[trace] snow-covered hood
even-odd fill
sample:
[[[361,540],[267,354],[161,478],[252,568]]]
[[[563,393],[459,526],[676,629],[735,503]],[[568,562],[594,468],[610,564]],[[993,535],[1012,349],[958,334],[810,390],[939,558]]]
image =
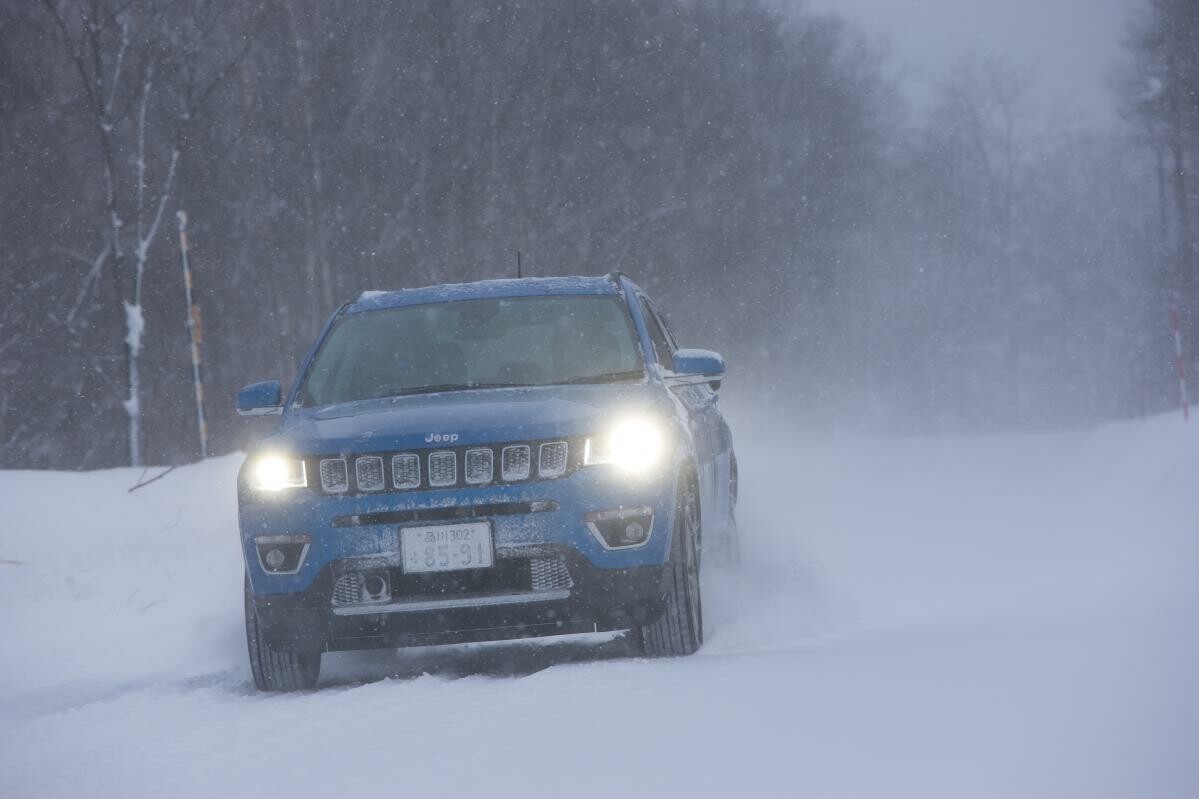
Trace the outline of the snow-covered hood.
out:
[[[585,435],[596,432],[617,416],[645,410],[666,399],[664,389],[654,384],[637,384],[558,386],[473,390],[386,398],[291,411],[283,418],[280,428],[261,442],[262,447],[284,448],[298,455],[382,451],[427,447],[493,443]]]

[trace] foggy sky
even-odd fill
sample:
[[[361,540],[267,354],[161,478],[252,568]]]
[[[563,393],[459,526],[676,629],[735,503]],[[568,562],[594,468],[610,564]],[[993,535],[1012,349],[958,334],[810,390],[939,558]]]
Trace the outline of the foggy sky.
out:
[[[1039,102],[1076,115],[1081,122],[1106,123],[1115,117],[1109,81],[1122,56],[1121,41],[1132,0],[807,0],[808,7],[820,11],[834,11],[862,25],[872,38],[885,38],[890,44],[893,67],[899,71],[907,91],[918,108],[927,102],[939,78],[963,55],[972,51],[1000,56],[1037,74]]]

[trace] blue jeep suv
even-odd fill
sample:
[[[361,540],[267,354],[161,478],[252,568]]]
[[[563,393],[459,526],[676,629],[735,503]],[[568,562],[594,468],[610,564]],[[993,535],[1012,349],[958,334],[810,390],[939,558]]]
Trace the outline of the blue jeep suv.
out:
[[[701,551],[735,552],[736,462],[729,429],[715,403],[725,364],[713,351],[679,349],[651,300],[624,274],[601,277],[501,280],[366,294],[340,308],[326,325],[285,398],[279,381],[256,383],[239,391],[236,407],[244,415],[280,414],[278,426],[254,446],[238,476],[239,522],[245,565],[246,632],[254,681],[262,691],[313,687],[325,651],[470,642],[596,631],[628,630],[647,656],[687,655],[702,645]]]

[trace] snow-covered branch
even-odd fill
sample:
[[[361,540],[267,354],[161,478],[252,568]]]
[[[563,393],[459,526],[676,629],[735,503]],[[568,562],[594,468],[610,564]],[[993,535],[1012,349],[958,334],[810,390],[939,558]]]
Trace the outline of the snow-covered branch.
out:
[[[94,259],[82,282],[72,305],[64,320],[67,327],[71,327],[76,316],[80,311],[90,289],[97,279],[102,270],[104,264],[108,259],[111,248],[110,242],[106,242],[104,246]]]
[[[104,113],[105,117],[111,116],[112,108],[120,81],[120,76],[125,57],[130,41],[128,19],[121,19],[121,38],[114,66],[108,94],[104,106]]]
[[[154,216],[144,237],[138,241],[138,267],[139,277],[144,268],[148,250],[155,238],[166,206],[170,198],[170,194],[176,174],[180,153],[179,149],[173,149],[162,190],[157,203]]]

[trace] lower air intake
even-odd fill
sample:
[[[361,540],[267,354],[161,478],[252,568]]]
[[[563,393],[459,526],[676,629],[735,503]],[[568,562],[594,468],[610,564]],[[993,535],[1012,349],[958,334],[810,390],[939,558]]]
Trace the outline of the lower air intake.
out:
[[[361,603],[363,599],[361,576],[357,571],[340,575],[334,585],[332,600],[333,605],[353,605]]]
[[[574,586],[566,565],[562,558],[554,556],[530,559],[531,590],[538,591],[568,589]]]

